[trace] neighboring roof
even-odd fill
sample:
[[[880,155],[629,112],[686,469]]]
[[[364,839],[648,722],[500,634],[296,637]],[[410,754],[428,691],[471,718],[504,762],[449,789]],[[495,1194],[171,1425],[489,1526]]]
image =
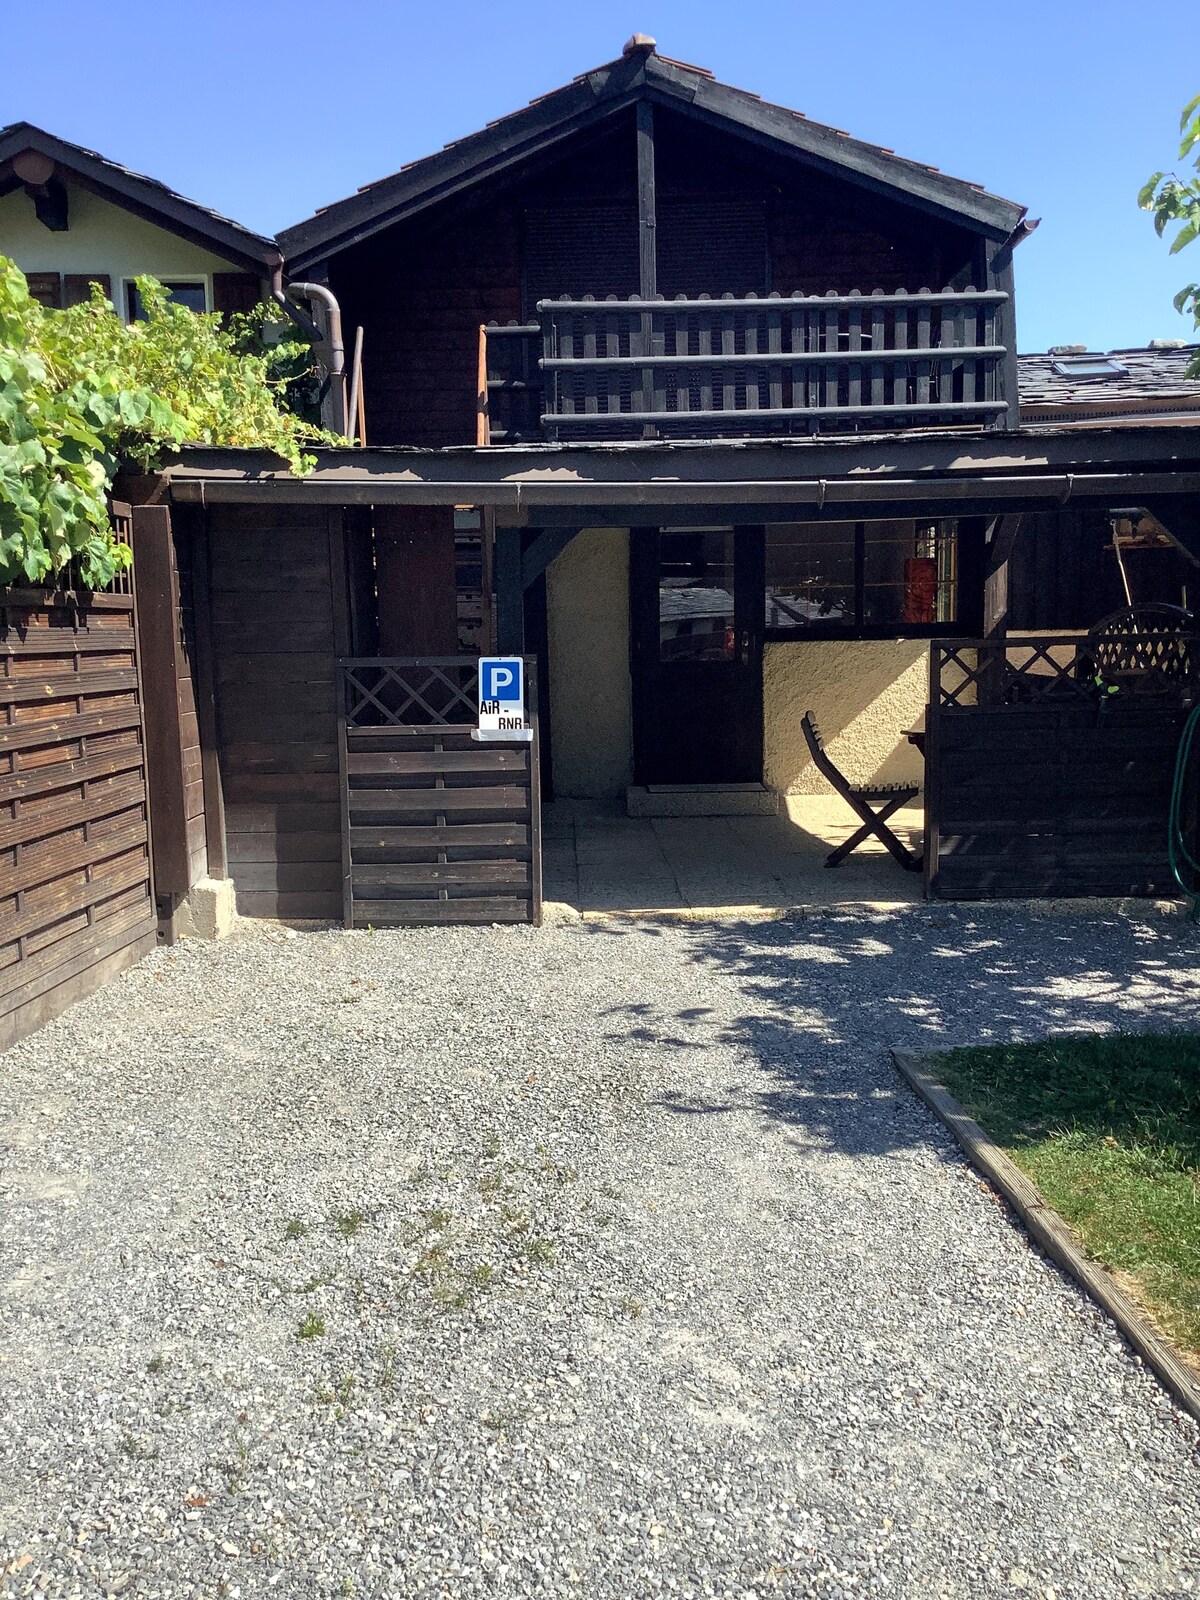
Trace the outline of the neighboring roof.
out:
[[[173,233],[254,271],[268,270],[280,261],[280,252],[274,241],[182,196],[156,180],[134,172],[93,151],[61,139],[29,123],[23,121],[0,128],[0,196],[22,185],[12,168],[13,159],[31,150],[47,157],[71,181]]]
[[[1081,347],[1063,347],[1018,357],[1018,381],[1022,421],[1094,420],[1111,423],[1118,416],[1161,416],[1164,412],[1200,412],[1200,379],[1187,377],[1187,369],[1200,353],[1200,347],[1166,340],[1146,347],[1094,353]],[[1115,370],[1097,371],[1102,365]]]
[[[323,209],[277,236],[293,271],[304,270],[315,262],[554,147],[582,129],[603,121],[642,98],[673,106],[705,122],[730,130],[823,169],[897,196],[945,218],[972,225],[997,238],[1007,237],[1025,217],[1025,207],[985,192],[981,186],[944,175],[935,168],[896,156],[892,150],[853,139],[838,129],[807,120],[801,113],[761,100],[757,95],[719,83],[709,71],[659,56],[650,40],[630,42],[625,54],[475,132]]]

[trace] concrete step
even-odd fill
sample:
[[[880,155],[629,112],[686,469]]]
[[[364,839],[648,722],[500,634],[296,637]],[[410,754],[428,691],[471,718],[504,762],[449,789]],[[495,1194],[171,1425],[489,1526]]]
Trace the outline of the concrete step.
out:
[[[654,785],[627,788],[625,809],[630,817],[667,818],[777,815],[781,808],[781,795],[759,783]]]

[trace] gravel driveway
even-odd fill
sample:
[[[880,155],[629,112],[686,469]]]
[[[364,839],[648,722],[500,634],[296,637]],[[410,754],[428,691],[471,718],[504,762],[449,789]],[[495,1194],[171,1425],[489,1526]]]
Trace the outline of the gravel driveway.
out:
[[[1170,1596],[1200,1594],[1200,1460],[1197,1433],[1079,1292],[1035,1254],[892,1071],[886,1045],[1036,1036],[1054,1027],[1195,1026],[1200,1022],[1200,934],[1185,924],[919,908],[884,916],[702,926],[598,925],[373,934],[245,929],[228,944],[160,952],[0,1061],[0,1571],[0,1595],[519,1597],[772,1596]]]

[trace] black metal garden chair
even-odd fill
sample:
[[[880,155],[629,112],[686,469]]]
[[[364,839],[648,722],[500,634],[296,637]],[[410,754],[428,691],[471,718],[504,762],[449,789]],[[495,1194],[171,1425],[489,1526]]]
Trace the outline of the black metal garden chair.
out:
[[[887,824],[892,814],[918,794],[919,786],[906,784],[852,785],[828,756],[813,712],[807,711],[802,720],[802,729],[814,765],[862,821],[862,826],[826,858],[825,867],[836,867],[857,848],[873,836],[879,839],[896,861],[907,870],[919,871],[923,860],[907,847]]]

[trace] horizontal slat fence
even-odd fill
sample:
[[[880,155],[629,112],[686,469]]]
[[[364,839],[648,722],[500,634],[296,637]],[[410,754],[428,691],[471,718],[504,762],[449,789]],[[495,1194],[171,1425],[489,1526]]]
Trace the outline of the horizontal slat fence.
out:
[[[1168,862],[1168,811],[1178,743],[1196,681],[1185,666],[1195,659],[1197,639],[1177,633],[1158,651],[1164,670],[1128,669],[1123,659],[1105,665],[1111,646],[1077,636],[981,641],[937,641],[932,648],[930,705],[926,733],[927,879],[930,896],[947,899],[1172,895],[1178,892]]]
[[[85,607],[74,595],[0,591],[0,1049],[49,1019],[155,946],[156,919],[151,877],[144,739],[132,593],[88,596]]]
[[[343,825],[344,922],[347,927],[541,921],[540,806],[537,743],[480,743],[472,740],[477,676],[476,658],[373,658],[340,662]],[[526,681],[536,683],[532,663]]]

